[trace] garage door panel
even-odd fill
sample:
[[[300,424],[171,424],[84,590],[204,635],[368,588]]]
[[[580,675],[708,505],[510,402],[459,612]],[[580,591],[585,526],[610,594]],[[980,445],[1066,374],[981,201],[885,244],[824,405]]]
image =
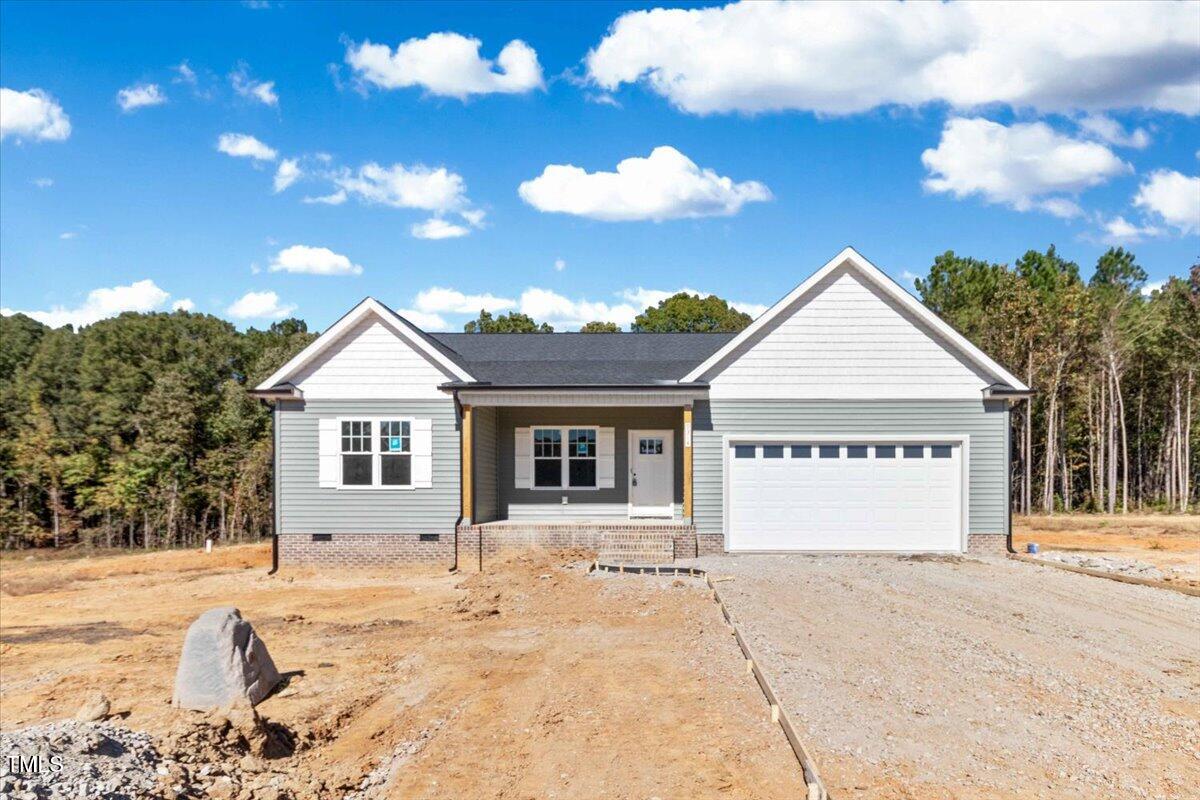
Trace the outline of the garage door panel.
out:
[[[952,551],[961,549],[961,447],[934,448],[933,443],[909,444],[907,455],[903,445],[884,445],[883,456],[877,458],[877,444],[821,445],[802,442],[772,443],[772,447],[754,446],[754,458],[729,458],[729,547],[733,550],[837,550],[892,551],[921,550]],[[935,452],[950,455],[943,458],[934,457]]]

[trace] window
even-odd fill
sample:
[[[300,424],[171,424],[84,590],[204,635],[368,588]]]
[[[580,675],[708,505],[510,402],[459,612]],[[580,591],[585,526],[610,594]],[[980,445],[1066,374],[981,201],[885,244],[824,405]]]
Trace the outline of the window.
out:
[[[779,445],[767,445],[763,447],[763,455],[764,459],[783,459],[783,446]]]
[[[951,445],[933,445],[931,448],[931,457],[937,459],[947,459],[951,457]]]
[[[791,448],[791,456],[793,459],[800,458],[811,458],[811,446],[807,445],[793,445]]]
[[[840,446],[836,445],[821,445],[819,448],[819,456],[823,459],[835,459],[839,457]]]
[[[663,440],[660,438],[641,438],[639,441],[639,454],[646,455],[655,455],[663,453]]]
[[[597,472],[597,429],[585,428],[587,429],[570,429],[568,436],[568,486],[576,488],[595,488]]]
[[[751,445],[736,445],[734,449],[735,451],[735,458],[744,459],[748,458],[752,460],[755,456],[755,447]]]
[[[896,446],[876,446],[875,451],[875,455],[877,459],[890,459],[895,458],[896,452]]]
[[[847,458],[854,459],[863,459],[867,458],[867,446],[855,445],[849,445],[847,448]]]
[[[562,487],[562,433],[560,429],[536,428],[533,433],[534,486],[546,488]]]
[[[340,487],[413,488],[413,440],[412,421],[407,419],[342,419],[340,423],[340,444],[341,472]]]
[[[924,458],[924,445],[905,445],[903,448],[903,455],[905,459]]]
[[[346,420],[341,422],[342,485],[351,486],[369,486],[373,484],[373,457],[371,453],[371,438],[372,422],[368,420]]]
[[[408,486],[412,484],[411,445],[411,430],[409,421],[384,420],[380,422],[379,444],[381,485],[390,486]]]
[[[593,489],[598,487],[598,427],[562,428],[547,428],[532,428],[533,488],[550,489],[562,488]]]

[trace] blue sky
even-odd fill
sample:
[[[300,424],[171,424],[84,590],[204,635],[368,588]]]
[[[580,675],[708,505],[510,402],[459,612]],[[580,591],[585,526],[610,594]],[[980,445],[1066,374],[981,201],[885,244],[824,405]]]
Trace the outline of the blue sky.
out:
[[[1200,254],[1200,4],[1028,7],[1016,22],[1010,8],[982,12],[948,6],[693,6],[671,13],[636,4],[231,4],[4,3],[0,67],[5,92],[0,184],[0,304],[54,322],[85,323],[118,311],[188,307],[259,327],[288,312],[321,329],[369,294],[431,326],[458,329],[474,305],[524,310],[565,330],[594,317],[626,322],[646,303],[682,286],[718,294],[754,311],[774,301],[849,243],[906,285],[944,250],[1005,262],[1053,243],[1086,272],[1111,242],[1131,247],[1154,281],[1184,273]]]

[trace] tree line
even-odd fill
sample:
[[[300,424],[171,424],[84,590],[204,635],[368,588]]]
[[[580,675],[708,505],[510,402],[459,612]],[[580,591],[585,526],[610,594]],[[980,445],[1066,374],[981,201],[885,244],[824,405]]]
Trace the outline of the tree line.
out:
[[[180,312],[144,314],[128,313],[84,327],[51,329],[21,314],[0,318],[0,547],[91,545],[109,547],[195,546],[205,539],[253,540],[271,533],[271,414],[247,392],[314,339],[303,321],[292,319],[244,332],[213,316]],[[1200,359],[1200,265],[1148,292],[1145,273],[1132,254],[1119,248],[1104,253],[1087,282],[1076,265],[1050,249],[1028,252],[1010,266],[944,252],[915,286],[923,302],[1037,391],[1013,413],[1012,504],[1016,512],[1193,510],[1200,486],[1196,382]],[[721,299],[680,293],[641,313],[631,327],[643,332],[738,331],[752,320]],[[550,332],[553,328],[517,312],[494,317],[485,310],[463,328],[468,332]],[[617,332],[612,322],[585,325],[587,332]]]
[[[53,330],[21,314],[0,318],[0,547],[74,545],[151,547],[196,545],[208,537],[232,540],[258,539],[271,531],[271,435],[269,410],[246,393],[314,338],[301,320],[284,320],[263,331],[251,329],[243,333],[214,316],[180,313],[124,314],[75,331],[69,326]]]
[[[1009,266],[946,253],[936,258],[927,276],[915,282],[924,303],[1036,390],[1035,396],[1014,414],[1012,478],[1014,511],[1026,513],[1084,510],[1110,513],[1149,510],[1189,512],[1198,496],[1196,379],[1200,364],[1200,264],[1192,266],[1187,278],[1171,277],[1158,287],[1146,287],[1147,274],[1131,252],[1115,247],[1102,254],[1086,283],[1077,264],[1065,259],[1052,246],[1044,252],[1030,250]]]

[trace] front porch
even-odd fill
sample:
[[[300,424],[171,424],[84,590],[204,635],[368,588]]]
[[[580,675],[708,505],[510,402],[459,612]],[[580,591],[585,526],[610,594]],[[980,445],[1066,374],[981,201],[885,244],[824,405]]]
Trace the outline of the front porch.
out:
[[[668,563],[675,558],[696,557],[696,536],[692,521],[692,408],[697,392],[676,389],[600,390],[593,388],[567,392],[460,390],[458,396],[461,417],[462,517],[458,528],[459,552],[470,563],[472,548],[479,561],[507,549],[535,547],[587,549],[626,563]]]

